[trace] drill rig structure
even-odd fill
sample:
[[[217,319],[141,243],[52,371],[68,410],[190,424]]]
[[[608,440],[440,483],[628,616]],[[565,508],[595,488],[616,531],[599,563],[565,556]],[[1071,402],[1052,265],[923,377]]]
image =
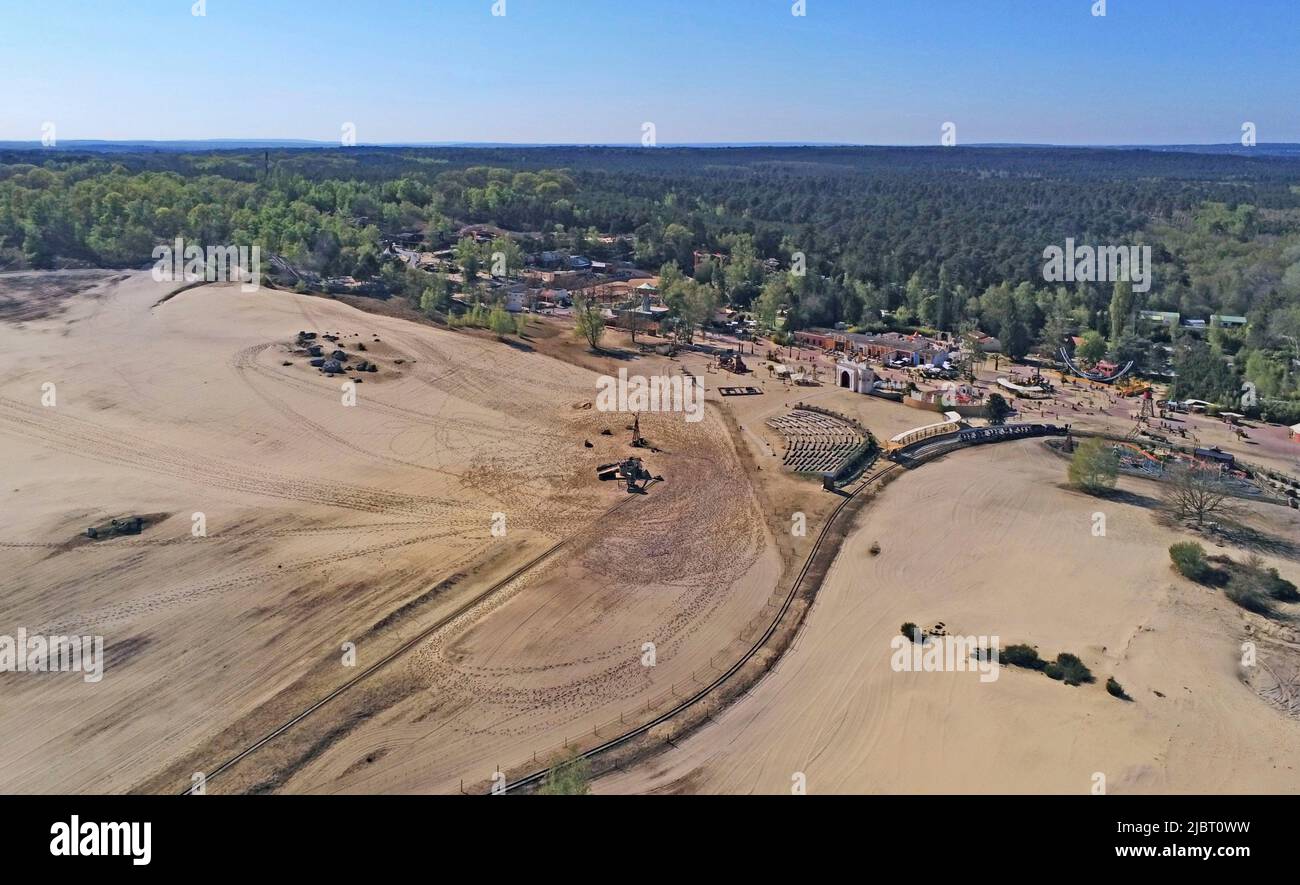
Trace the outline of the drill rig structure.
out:
[[[652,480],[661,481],[663,477],[654,477],[645,467],[640,457],[630,457],[621,461],[600,465],[597,469],[599,479],[605,481],[617,479],[626,483],[627,492],[631,494],[643,494]]]

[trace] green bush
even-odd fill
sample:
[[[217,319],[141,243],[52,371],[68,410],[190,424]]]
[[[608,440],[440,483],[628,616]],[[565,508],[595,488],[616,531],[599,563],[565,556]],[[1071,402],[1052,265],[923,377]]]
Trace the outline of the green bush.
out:
[[[1077,445],[1068,468],[1068,477],[1070,484],[1077,488],[1090,493],[1099,493],[1111,490],[1117,482],[1119,459],[1112,446],[1100,438],[1090,438],[1084,440]]]
[[[1044,668],[1044,672],[1048,677],[1072,686],[1093,682],[1094,678],[1089,670],[1078,657],[1072,654],[1063,652],[1059,654],[1054,662],[1047,664]]]
[[[488,327],[496,334],[501,337],[516,333],[517,329],[515,318],[502,308],[498,306],[490,312],[487,322]]]
[[[1265,593],[1261,591],[1258,581],[1254,580],[1252,576],[1247,573],[1238,572],[1233,574],[1225,589],[1225,593],[1231,601],[1243,608],[1254,613],[1266,616],[1274,615],[1273,609]]]
[[[1300,602],[1300,593],[1294,583],[1280,576],[1276,568],[1269,568],[1263,578],[1266,586],[1266,592],[1274,599],[1287,602]]]
[[[1220,574],[1226,587],[1225,592],[1229,599],[1243,608],[1261,615],[1272,616],[1274,612],[1271,600],[1290,602],[1300,601],[1300,597],[1295,584],[1280,576],[1276,568],[1268,568],[1261,557],[1252,554],[1244,563],[1225,560],[1226,570]]]
[[[997,426],[1004,425],[1007,417],[1013,413],[1014,409],[1000,393],[993,393],[987,398],[986,413],[990,425]]]
[[[1000,653],[1001,660],[1007,664],[1035,670],[1042,670],[1046,664],[1039,656],[1036,650],[1031,646],[1019,644],[1009,646]]]
[[[1269,403],[1259,410],[1261,420],[1277,424],[1290,425],[1300,422],[1300,401],[1276,401]]]
[[[587,759],[574,754],[558,762],[548,771],[538,789],[538,795],[585,795],[589,793],[591,773],[590,764]]]
[[[1107,678],[1106,687],[1107,692],[1113,696],[1122,700],[1130,701],[1131,698],[1113,676]]]
[[[1170,557],[1175,568],[1185,577],[1198,582],[1206,580],[1212,570],[1206,559],[1205,549],[1197,542],[1179,542],[1170,546],[1169,551]]]
[[[905,622],[901,628],[902,635],[906,637],[914,643],[924,641],[924,632],[919,629],[917,625],[911,622]]]

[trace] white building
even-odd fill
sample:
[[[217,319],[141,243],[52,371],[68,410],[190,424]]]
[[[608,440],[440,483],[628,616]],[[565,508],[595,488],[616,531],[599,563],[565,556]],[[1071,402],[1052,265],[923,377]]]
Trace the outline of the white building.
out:
[[[848,360],[838,360],[836,366],[836,373],[837,385],[857,393],[869,394],[876,378],[874,371],[865,363],[859,363]]]

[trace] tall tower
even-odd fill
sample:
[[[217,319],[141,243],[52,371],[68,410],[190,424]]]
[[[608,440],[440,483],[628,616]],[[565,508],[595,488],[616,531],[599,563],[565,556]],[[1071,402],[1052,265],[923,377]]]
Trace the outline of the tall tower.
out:
[[[1147,388],[1142,397],[1141,406],[1140,419],[1145,419],[1156,418],[1155,414],[1154,401],[1151,388]]]

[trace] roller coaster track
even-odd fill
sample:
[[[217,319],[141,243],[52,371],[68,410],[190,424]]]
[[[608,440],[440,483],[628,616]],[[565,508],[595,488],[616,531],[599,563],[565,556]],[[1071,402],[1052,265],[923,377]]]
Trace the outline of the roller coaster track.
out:
[[[233,767],[331,702],[363,682],[514,581],[547,560],[577,539],[581,533],[577,533],[559,541],[435,622],[426,627],[413,637],[333,690],[220,764],[210,772],[205,772],[205,785]],[[601,515],[607,517],[636,498],[630,494]],[[181,794],[191,795],[196,788],[192,785]]]
[[[891,463],[874,473],[862,478],[857,485],[832,511],[823,525],[800,571],[793,582],[779,609],[763,633],[736,662],[696,693],[655,718],[579,754],[577,758],[590,759],[624,745],[699,704],[741,670],[768,642],[777,631],[812,568],[814,562],[836,520],[858,494],[878,479],[903,466],[897,463]],[[549,769],[540,769],[497,788],[495,792],[508,792],[538,783],[545,777]]]
[[[1089,372],[1082,370],[1062,346],[1059,353],[1062,360],[1076,376],[1100,383],[1112,384],[1130,372],[1135,362],[1130,360],[1115,373],[1108,375],[1098,372]]]

